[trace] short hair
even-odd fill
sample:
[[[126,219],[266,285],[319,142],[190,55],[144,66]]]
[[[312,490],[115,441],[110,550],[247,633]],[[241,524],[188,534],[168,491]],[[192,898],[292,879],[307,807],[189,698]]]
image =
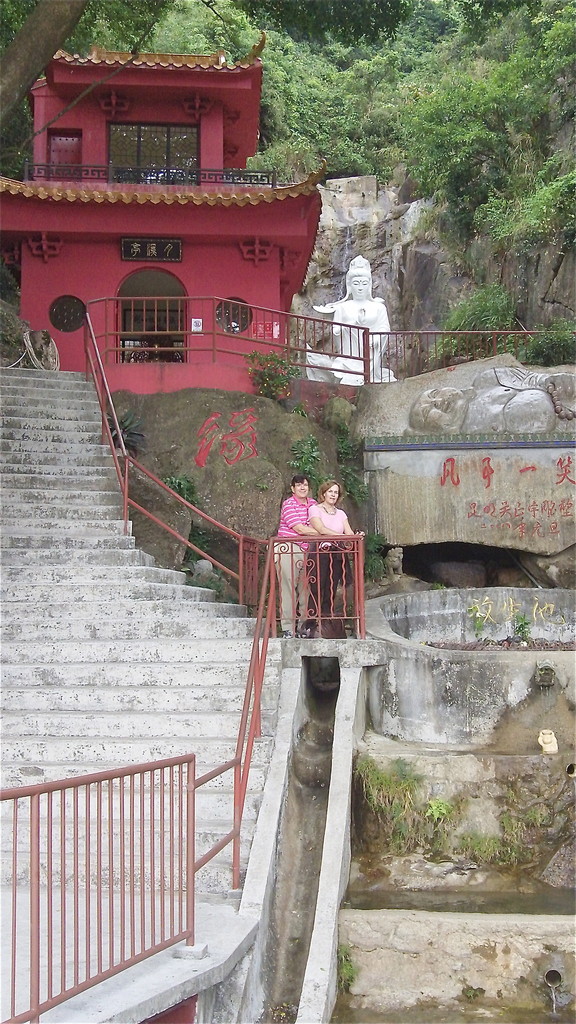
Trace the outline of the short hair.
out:
[[[293,487],[299,483],[310,483],[309,478],[304,474],[296,474],[291,478],[290,486]]]
[[[321,484],[318,490],[318,502],[322,501],[327,491],[333,486],[337,486],[339,491],[339,500],[343,495],[343,490],[341,486],[338,481],[334,480],[327,480]]]

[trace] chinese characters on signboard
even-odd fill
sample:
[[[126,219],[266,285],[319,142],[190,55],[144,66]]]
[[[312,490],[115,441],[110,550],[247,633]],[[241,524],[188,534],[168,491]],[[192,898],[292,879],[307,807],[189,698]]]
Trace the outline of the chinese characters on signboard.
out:
[[[554,488],[561,488],[549,498],[543,499],[536,497],[521,501],[502,498],[495,500],[487,500],[487,495],[480,499],[468,501],[467,520],[477,520],[476,525],[483,530],[508,530],[520,538],[559,534],[562,522],[574,519],[575,503],[570,489],[576,484],[575,468],[571,454],[565,454],[558,457],[554,456]],[[439,479],[440,487],[460,487],[462,476],[457,457],[449,457],[444,460]],[[491,488],[494,477],[498,478],[498,471],[493,467],[491,456],[482,457],[479,474],[487,491]],[[517,472],[521,475],[538,473],[538,467],[533,464],[519,466]],[[505,479],[498,482],[513,491],[513,481],[508,468]]]
[[[136,261],[180,262],[182,258],[182,240],[172,238],[147,238],[138,237],[134,238],[121,238],[121,260]]]

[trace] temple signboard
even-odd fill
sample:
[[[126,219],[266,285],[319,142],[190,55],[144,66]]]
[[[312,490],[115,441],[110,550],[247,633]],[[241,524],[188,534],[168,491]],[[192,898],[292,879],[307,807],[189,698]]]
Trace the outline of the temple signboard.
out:
[[[121,242],[121,260],[130,261],[182,262],[182,240],[175,238],[152,238],[140,237],[126,238],[122,237]]]

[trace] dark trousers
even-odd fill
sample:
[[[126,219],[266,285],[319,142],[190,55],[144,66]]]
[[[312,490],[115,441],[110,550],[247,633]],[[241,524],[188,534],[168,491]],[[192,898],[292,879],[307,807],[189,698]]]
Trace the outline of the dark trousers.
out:
[[[335,546],[330,550],[322,550],[317,543],[312,543],[309,548],[306,563],[306,573],[308,588],[308,618],[307,627],[312,628],[319,625],[321,635],[333,638],[345,635],[344,624],[340,618],[335,616],[336,591],[343,579],[349,578],[349,566],[346,554]]]

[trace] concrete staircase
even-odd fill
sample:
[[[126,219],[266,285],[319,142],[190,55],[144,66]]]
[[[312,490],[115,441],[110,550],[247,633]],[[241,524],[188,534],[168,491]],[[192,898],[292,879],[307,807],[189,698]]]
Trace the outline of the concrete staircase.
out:
[[[199,775],[233,756],[249,661],[254,623],[239,605],[215,603],[213,591],[185,585],[186,574],[156,567],[153,559],[135,546],[134,538],[123,531],[120,492],[111,455],[100,443],[100,411],[93,387],[81,374],[3,369],[0,378],[2,406],[1,453],[2,511],[0,529],[2,569],[2,626],[3,786],[29,784],[195,752]],[[271,753],[280,669],[280,643],[270,643],[263,709],[263,737],[256,741],[246,807],[247,828],[243,854],[245,863]],[[229,773],[197,794],[197,854],[231,828],[231,777]],[[210,891],[231,886],[229,849],[202,871],[200,882]]]

